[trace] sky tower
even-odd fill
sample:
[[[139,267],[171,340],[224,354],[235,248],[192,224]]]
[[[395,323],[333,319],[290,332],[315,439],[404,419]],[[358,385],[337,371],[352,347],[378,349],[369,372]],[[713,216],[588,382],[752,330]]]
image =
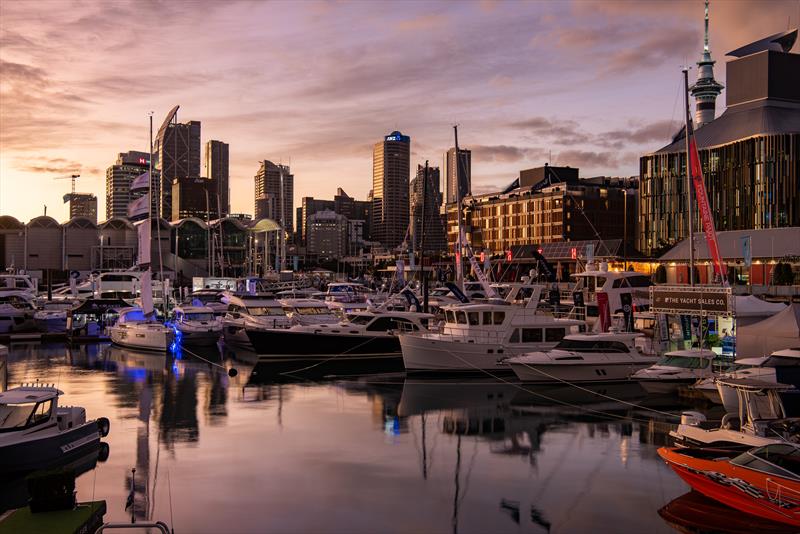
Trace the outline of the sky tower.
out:
[[[724,87],[714,79],[713,70],[714,60],[712,60],[709,48],[709,1],[705,0],[705,21],[704,44],[703,53],[700,61],[697,62],[698,68],[698,75],[696,83],[690,87],[690,93],[695,98],[696,106],[695,127],[698,128],[714,120],[715,116],[715,100]]]

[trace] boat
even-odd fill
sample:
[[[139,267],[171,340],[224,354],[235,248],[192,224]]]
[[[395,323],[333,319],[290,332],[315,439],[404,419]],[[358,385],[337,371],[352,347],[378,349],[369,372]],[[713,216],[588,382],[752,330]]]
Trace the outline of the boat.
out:
[[[67,327],[67,313],[78,303],[72,300],[63,299],[63,300],[44,301],[38,310],[34,313],[33,318],[38,330],[45,332],[65,332]]]
[[[572,289],[573,305],[578,305],[574,297],[576,292],[581,294],[587,322],[591,325],[597,323],[600,315],[596,296],[599,291],[608,294],[609,311],[611,316],[620,315],[623,310],[621,295],[626,294],[631,295],[633,305],[637,312],[648,311],[650,302],[649,287],[654,284],[647,275],[634,271],[609,271],[607,263],[602,262],[598,265],[588,264],[586,271],[570,275],[576,282]]]
[[[552,348],[568,334],[585,330],[585,322],[575,319],[557,319],[549,315],[537,313],[538,293],[529,299],[526,307],[513,305],[506,301],[498,300],[482,303],[452,304],[443,307],[445,322],[440,332],[427,331],[404,333],[399,336],[406,370],[420,372],[439,372],[474,373],[488,370],[509,373],[510,369],[506,363],[506,358],[534,350],[544,350]]]
[[[212,308],[203,306],[180,306],[173,309],[173,317],[170,323],[176,331],[176,337],[180,337],[181,345],[215,345],[219,340],[222,333],[222,321],[216,317]]]
[[[652,393],[669,393],[675,391],[682,385],[694,384],[703,379],[713,376],[712,362],[717,357],[713,351],[705,349],[688,350],[678,350],[665,353],[656,363],[649,367],[637,371],[631,375],[631,379],[640,381],[644,389]]]
[[[223,299],[225,295],[225,291],[220,289],[215,289],[207,288],[194,291],[187,295],[184,301],[186,305],[210,307],[216,316],[220,317],[224,316],[228,308],[228,304]]]
[[[661,447],[658,451],[659,456],[691,487],[706,496],[742,512],[795,527],[800,527],[800,445],[787,443],[775,443],[751,449],[733,457],[716,449],[693,449]]]
[[[338,324],[342,319],[324,302],[320,300],[311,298],[282,298],[278,300],[283,307],[283,311],[290,320],[292,325]]]
[[[36,310],[34,303],[34,297],[29,291],[22,289],[12,289],[0,288],[0,334],[6,333],[32,331],[36,328],[34,317]]]
[[[11,290],[27,292],[31,297],[35,297],[38,292],[38,280],[27,274],[21,274],[5,273],[0,275],[0,291]]]
[[[551,350],[527,353],[505,360],[521,381],[548,383],[555,382],[605,382],[627,380],[635,371],[649,366],[656,362],[655,357],[643,354],[635,344],[636,339],[642,337],[641,333],[605,332],[567,335]]]
[[[427,331],[428,321],[434,320],[434,315],[417,312],[366,311],[349,314],[349,320],[334,324],[296,325],[286,329],[256,329],[246,328],[247,335],[261,360],[270,359],[274,360],[289,359],[315,360],[335,357],[341,359],[372,359],[399,358],[401,350],[397,332],[406,331]]]
[[[245,332],[245,328],[253,329],[288,328],[291,324],[291,319],[286,315],[283,305],[270,294],[238,294],[226,293],[222,300],[228,305],[228,310],[222,319],[223,335],[226,344],[235,345],[251,348],[250,340]]]
[[[10,389],[0,394],[0,473],[27,471],[40,468],[83,453],[90,448],[98,446],[101,438],[108,435],[110,427],[109,419],[103,418],[87,421],[84,408],[71,406],[60,407],[58,401],[63,392],[51,385],[33,383]]]
[[[115,323],[107,328],[108,335],[113,343],[120,346],[143,350],[163,351],[171,350],[175,337],[175,333],[173,329],[157,320],[153,315],[149,316],[145,315],[141,307],[128,307],[120,310],[119,315]]]
[[[753,379],[717,379],[717,387],[729,387],[735,391],[739,399],[737,404],[738,410],[724,414],[719,427],[708,426],[705,415],[694,411],[683,411],[678,429],[669,432],[678,447],[710,447],[742,450],[748,448],[789,441],[800,442],[800,418],[788,418],[779,393],[793,389],[791,385],[770,383]]]

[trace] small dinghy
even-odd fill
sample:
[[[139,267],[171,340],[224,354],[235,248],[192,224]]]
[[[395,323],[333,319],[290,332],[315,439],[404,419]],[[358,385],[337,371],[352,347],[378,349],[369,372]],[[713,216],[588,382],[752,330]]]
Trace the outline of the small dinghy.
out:
[[[59,397],[63,392],[51,385],[38,384],[28,384],[0,393],[0,474],[45,468],[98,446],[101,438],[108,435],[110,427],[109,419],[104,418],[87,421],[84,407],[58,406]]]

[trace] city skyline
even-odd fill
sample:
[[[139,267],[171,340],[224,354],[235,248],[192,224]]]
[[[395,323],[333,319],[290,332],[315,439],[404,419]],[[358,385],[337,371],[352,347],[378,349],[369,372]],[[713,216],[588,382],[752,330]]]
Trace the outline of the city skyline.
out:
[[[57,220],[67,219],[68,208],[61,199],[69,189],[52,177],[80,172],[76,191],[96,194],[99,213],[105,213],[105,171],[120,152],[148,149],[148,112],[154,110],[156,125],[173,105],[181,104],[180,122],[203,122],[203,143],[218,138],[230,144],[231,212],[250,212],[253,204],[251,180],[260,159],[289,163],[296,177],[294,206],[304,196],[331,198],[338,186],[364,200],[372,184],[371,152],[375,139],[395,129],[413,137],[411,167],[427,159],[435,162],[453,144],[451,124],[459,122],[459,145],[473,151],[473,193],[505,187],[521,169],[551,163],[581,168],[582,174],[638,174],[639,155],[665,147],[680,123],[680,64],[692,64],[691,81],[702,52],[703,2],[659,3],[516,3],[406,4],[389,8],[367,4],[209,3],[188,11],[164,5],[51,3],[46,12],[33,2],[4,3],[0,10],[0,60],[4,71],[0,107],[0,212],[25,221],[43,212],[42,203]],[[774,1],[767,10],[759,2],[711,2],[710,45],[717,80],[725,84],[725,53],[755,38],[797,25],[797,3]],[[266,18],[283,21],[275,32],[262,32]],[[115,32],[119,19],[130,22],[129,32]],[[717,106],[717,117],[724,111],[724,93]],[[172,55],[155,54],[166,46]]]

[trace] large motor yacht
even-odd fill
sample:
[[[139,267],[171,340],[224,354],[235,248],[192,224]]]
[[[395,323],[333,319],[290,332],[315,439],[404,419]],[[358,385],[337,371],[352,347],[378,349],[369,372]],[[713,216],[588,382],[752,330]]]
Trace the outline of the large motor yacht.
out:
[[[656,362],[657,358],[642,353],[634,341],[643,334],[637,333],[608,332],[604,333],[578,334],[566,336],[551,350],[524,354],[507,360],[517,377],[524,381],[548,383],[557,382],[602,382],[628,380],[631,374]]]
[[[537,313],[539,291],[537,290],[525,307],[514,305],[502,300],[489,302],[447,305],[443,307],[445,322],[441,332],[418,332],[404,333],[400,337],[404,363],[407,370],[429,372],[477,372],[488,370],[499,372],[510,370],[504,359],[530,351],[551,349],[567,335],[584,331],[585,322],[573,319],[557,319],[551,316]]]
[[[34,297],[29,291],[21,289],[14,289],[0,288],[0,333],[6,333],[28,331],[35,329],[34,315],[36,311],[34,304]]]
[[[427,330],[428,322],[434,319],[434,315],[417,312],[379,311],[368,311],[349,314],[349,320],[334,324],[296,325],[286,329],[247,329],[247,333],[256,352],[260,355],[271,355],[270,358],[279,359],[284,357],[308,359],[329,358],[351,359],[398,358],[400,354],[400,345],[397,335],[400,331],[418,332]]]
[[[290,318],[286,315],[283,305],[270,294],[233,294],[227,293],[222,299],[228,305],[228,309],[222,320],[223,336],[226,344],[252,348],[250,341],[244,329],[259,330],[282,328],[288,328],[291,324]]]
[[[173,329],[154,318],[145,316],[141,308],[135,307],[130,307],[119,310],[119,316],[114,324],[106,328],[113,344],[136,349],[159,351],[163,352],[171,349],[176,334]]]
[[[325,302],[314,298],[281,298],[279,301],[283,307],[283,311],[290,320],[292,325],[338,324],[342,318],[336,314]]]
[[[63,407],[58,405],[59,396],[64,393],[51,385],[41,385],[36,383],[10,389],[0,394],[0,473],[18,472],[47,467],[69,457],[81,454],[92,447],[98,446],[101,438],[108,434],[110,425],[108,419],[103,418],[87,421],[84,408],[71,406]]]
[[[622,311],[621,294],[631,294],[633,303],[638,313],[648,310],[650,302],[649,287],[653,284],[647,275],[633,271],[609,271],[606,263],[602,263],[596,268],[590,265],[586,271],[570,275],[577,281],[572,289],[573,301],[576,292],[581,292],[584,303],[586,320],[591,326],[598,322],[599,312],[596,295],[599,291],[606,293],[608,297],[610,316],[619,315]]]
[[[717,357],[713,351],[706,349],[691,349],[689,350],[678,350],[665,353],[654,365],[638,371],[631,375],[632,379],[640,381],[645,390],[652,393],[668,393],[677,389],[682,385],[689,385],[714,376],[712,362]]]
[[[215,316],[214,311],[211,307],[189,306],[180,306],[173,309],[173,318],[171,323],[180,335],[181,344],[186,345],[213,345],[218,342],[222,333],[222,323],[220,319]]]

